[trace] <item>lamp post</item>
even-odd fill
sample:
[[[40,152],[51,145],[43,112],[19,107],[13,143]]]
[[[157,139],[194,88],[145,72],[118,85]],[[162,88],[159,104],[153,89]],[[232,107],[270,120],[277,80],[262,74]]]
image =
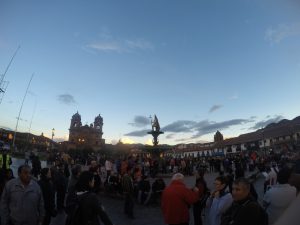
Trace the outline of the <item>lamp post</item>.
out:
[[[56,135],[54,134],[55,130],[54,127],[52,130],[52,151],[54,146],[53,145],[53,137]]]

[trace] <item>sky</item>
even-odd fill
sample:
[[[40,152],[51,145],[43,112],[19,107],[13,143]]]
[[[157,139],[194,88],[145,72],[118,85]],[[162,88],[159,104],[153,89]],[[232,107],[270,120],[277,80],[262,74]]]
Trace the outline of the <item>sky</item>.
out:
[[[157,115],[161,129],[165,133],[159,137],[160,144],[196,143],[212,141],[214,133],[219,129],[226,139],[264,127],[270,122],[277,122],[284,118],[291,119],[300,115],[300,4],[295,0],[191,0],[187,1],[179,0],[77,1],[26,1],[0,0],[0,75],[4,73],[16,49],[20,47],[4,78],[8,85],[0,106],[0,127],[15,130],[19,111],[30,77],[34,73],[21,113],[18,130],[51,137],[52,128],[55,128],[55,141],[67,140],[72,115],[78,111],[81,116],[83,125],[93,123],[95,117],[100,114],[104,119],[103,136],[107,143],[115,143],[120,139],[125,143],[151,143],[151,136],[146,133],[151,130],[150,116]]]

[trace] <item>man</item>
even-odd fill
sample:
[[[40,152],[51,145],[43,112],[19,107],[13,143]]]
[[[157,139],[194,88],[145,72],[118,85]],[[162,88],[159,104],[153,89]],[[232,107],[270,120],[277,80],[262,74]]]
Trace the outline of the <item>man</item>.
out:
[[[125,195],[124,211],[127,216],[132,219],[134,219],[133,211],[134,203],[133,196],[134,190],[133,181],[130,175],[131,169],[129,168],[127,168],[127,170],[123,177],[122,178],[122,184],[123,192]]]
[[[284,168],[279,171],[277,178],[277,180],[279,184],[277,184],[271,187],[266,193],[263,200],[264,204],[264,205],[269,216],[269,224],[274,224],[288,207],[291,203],[296,197],[297,190],[289,184],[288,183],[291,174],[291,170],[288,168]]]
[[[267,225],[268,223],[267,215],[266,214],[261,207],[253,198],[250,193],[250,184],[248,180],[244,178],[240,178],[235,180],[233,184],[232,195],[234,201],[230,207],[223,215],[221,219],[221,225]]]
[[[177,174],[173,175],[171,184],[163,191],[162,198],[162,208],[164,219],[166,224],[173,225],[189,225],[189,207],[193,204],[197,202],[199,198],[198,188],[195,187],[193,190],[187,188],[184,183],[184,175],[180,173],[175,173]]]
[[[1,204],[1,225],[37,225],[42,224],[43,220],[44,212],[44,207],[43,198],[41,190],[39,186],[35,181],[31,179],[30,172],[30,167],[27,165],[23,165],[18,168],[18,174],[19,178],[11,180],[7,183],[5,187],[2,195]]]

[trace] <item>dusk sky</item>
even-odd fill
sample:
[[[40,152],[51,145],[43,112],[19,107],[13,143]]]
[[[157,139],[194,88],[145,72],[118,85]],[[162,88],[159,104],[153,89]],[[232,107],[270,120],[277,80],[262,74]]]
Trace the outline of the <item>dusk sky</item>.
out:
[[[145,133],[151,129],[149,116],[156,114],[164,135],[160,136],[160,144],[195,143],[213,140],[214,133],[218,130],[227,138],[250,132],[282,119],[292,119],[300,114],[300,4],[295,0],[170,0],[80,1],[26,1],[0,0],[0,74],[3,74],[12,56],[19,45],[21,46],[5,77],[9,84],[0,106],[0,126],[14,130],[22,100],[32,72],[34,76],[22,110],[18,131],[28,132],[32,118],[31,132],[38,135],[42,133],[51,138],[51,129],[55,128],[55,137],[56,141],[67,140],[71,117],[78,111],[82,118],[83,125],[92,123],[99,113],[104,119],[103,133],[107,143],[116,143],[120,138],[126,143],[151,143],[151,137]]]

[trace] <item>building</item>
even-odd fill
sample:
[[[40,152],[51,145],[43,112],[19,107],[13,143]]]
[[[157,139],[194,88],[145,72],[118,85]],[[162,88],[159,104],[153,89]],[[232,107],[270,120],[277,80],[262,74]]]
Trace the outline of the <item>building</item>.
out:
[[[180,144],[175,146],[172,151],[167,152],[167,154],[177,157],[192,156],[192,157],[203,156],[220,156],[230,154],[241,153],[245,151],[256,151],[264,154],[270,151],[274,151],[275,152],[283,150],[300,150],[300,117],[297,117],[292,120],[282,120],[279,122],[270,124],[265,127],[254,132],[243,134],[237,137],[232,138],[223,140],[223,136],[218,130],[214,136],[214,142],[207,143],[189,144]]]
[[[103,126],[103,119],[100,115],[100,113],[95,119],[93,124],[92,122],[89,126],[87,125],[82,126],[81,117],[81,116],[78,112],[72,116],[69,132],[69,139],[67,145],[68,145],[67,149],[83,149],[90,148],[94,150],[98,150],[102,149],[105,144],[105,140],[102,138],[103,132],[102,130]]]
[[[57,143],[53,141],[49,138],[45,137],[43,133],[40,135],[35,135],[30,133],[26,133],[18,132],[16,134],[15,146],[17,151],[35,150],[43,152],[50,150],[57,147]],[[14,132],[10,130],[0,129],[0,141],[11,147],[13,142],[13,140]]]

